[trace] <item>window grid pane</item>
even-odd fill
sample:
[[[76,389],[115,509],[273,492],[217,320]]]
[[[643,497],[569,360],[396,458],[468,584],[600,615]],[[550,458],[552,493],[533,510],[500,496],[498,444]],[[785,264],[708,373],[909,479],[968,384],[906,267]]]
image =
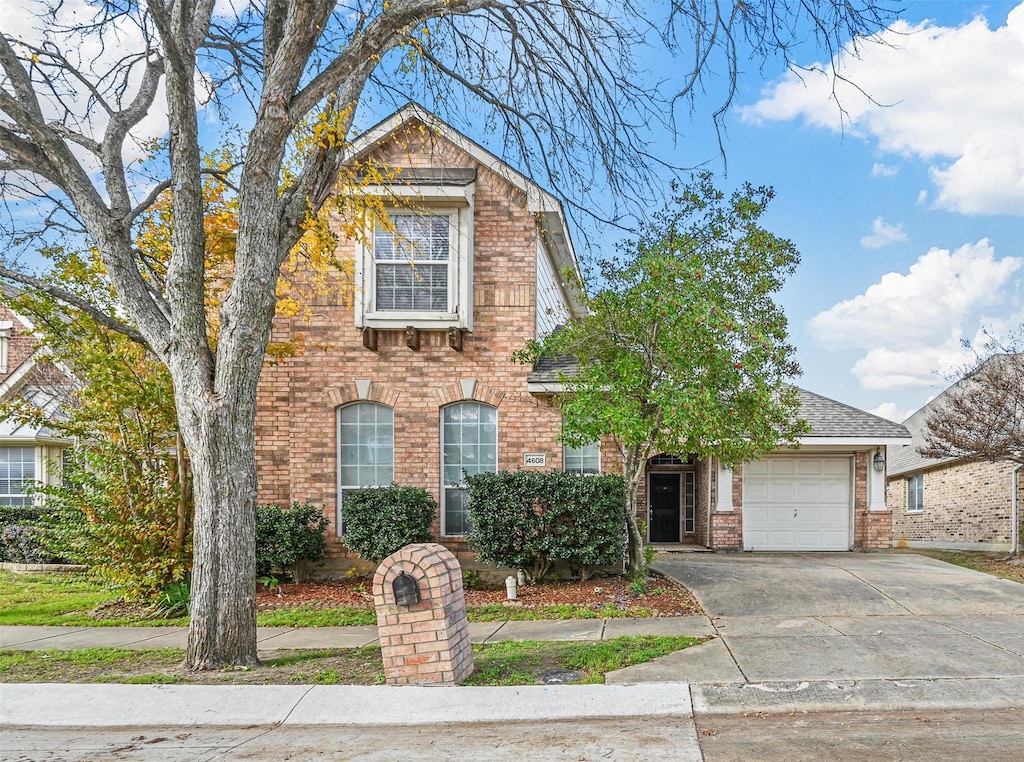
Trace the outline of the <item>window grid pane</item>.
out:
[[[466,402],[445,407],[442,412],[442,449],[443,455],[442,476],[444,503],[444,533],[448,536],[464,535],[470,527],[464,476],[497,471],[497,412],[495,408],[476,402]]]
[[[444,312],[448,310],[448,265],[450,257],[450,232],[451,220],[448,215],[427,215],[393,214],[390,219],[393,231],[377,225],[374,234],[374,254],[376,274],[375,309],[385,311],[423,311]]]
[[[0,447],[0,504],[5,505],[22,506],[31,505],[33,501],[31,496],[25,494],[24,490],[35,485],[35,449],[31,447]]]
[[[394,482],[394,451],[393,410],[387,406],[374,403],[357,403],[340,409],[338,415],[338,516],[339,535],[344,533],[343,506],[346,492],[357,488],[386,486]]]
[[[591,474],[600,474],[600,445],[594,441],[580,448],[563,447],[563,471],[570,473]]]

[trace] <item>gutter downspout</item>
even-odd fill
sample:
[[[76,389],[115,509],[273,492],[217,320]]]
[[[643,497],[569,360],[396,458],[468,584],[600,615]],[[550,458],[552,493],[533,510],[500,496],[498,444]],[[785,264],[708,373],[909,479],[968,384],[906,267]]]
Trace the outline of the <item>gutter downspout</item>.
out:
[[[1019,464],[1011,471],[1011,550],[1011,554],[1017,554],[1020,550],[1020,508],[1018,499],[1019,489],[1019,475],[1022,468],[1024,468],[1024,464]]]

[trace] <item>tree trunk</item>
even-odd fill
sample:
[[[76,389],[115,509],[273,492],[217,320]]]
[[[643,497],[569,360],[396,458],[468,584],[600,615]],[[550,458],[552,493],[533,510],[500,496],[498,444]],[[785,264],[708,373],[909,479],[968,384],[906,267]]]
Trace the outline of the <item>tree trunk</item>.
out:
[[[645,462],[644,453],[635,447],[623,448],[624,464],[624,473],[626,492],[626,518],[628,542],[627,549],[627,576],[631,579],[638,579],[642,577],[646,570],[644,554],[644,540],[637,521],[637,497],[641,481],[644,475]]]
[[[256,632],[255,514],[257,490],[252,404],[234,404],[202,392],[194,392],[178,404],[182,431],[191,461],[195,504],[191,611],[186,666],[193,670],[215,669],[228,665],[257,665]]]

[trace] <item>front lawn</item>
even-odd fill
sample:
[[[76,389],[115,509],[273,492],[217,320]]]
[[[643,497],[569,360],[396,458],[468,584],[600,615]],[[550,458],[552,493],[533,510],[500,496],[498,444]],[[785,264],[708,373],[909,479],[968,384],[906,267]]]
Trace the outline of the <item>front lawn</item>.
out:
[[[218,670],[196,673],[181,669],[185,653],[180,649],[158,649],[136,650],[109,648],[34,651],[0,650],[0,682],[235,684],[340,684],[371,685],[385,682],[380,648],[376,646],[358,648],[279,652],[255,668]],[[463,684],[479,686],[531,685],[543,682],[554,671],[568,682],[603,683],[607,672],[640,663],[698,644],[700,639],[688,637],[636,636],[592,642],[511,641],[473,646],[475,671]]]

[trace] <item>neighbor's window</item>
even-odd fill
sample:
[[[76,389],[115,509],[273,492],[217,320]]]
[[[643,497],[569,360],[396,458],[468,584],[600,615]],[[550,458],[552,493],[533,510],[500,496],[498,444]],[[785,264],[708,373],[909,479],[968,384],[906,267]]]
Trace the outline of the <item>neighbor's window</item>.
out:
[[[466,534],[470,526],[467,507],[468,497],[464,476],[480,473],[495,473],[497,469],[497,408],[478,402],[462,402],[442,408],[442,425],[441,440],[443,457],[442,474],[442,513],[443,519],[442,534],[449,536],[457,536]]]
[[[918,475],[907,478],[907,512],[922,512],[924,509],[923,494],[923,475]]]
[[[375,273],[375,310],[403,312],[418,311],[447,312],[449,308],[449,268],[451,257],[452,214],[404,214],[394,213],[389,216],[391,226],[376,223],[373,241],[373,253]]]
[[[361,402],[343,407],[338,409],[338,535],[344,532],[343,515],[344,497],[347,492],[357,488],[387,486],[394,482],[394,429],[392,408],[378,403]]]
[[[600,443],[594,442],[579,448],[575,448],[567,446],[563,447],[563,471],[568,473],[595,474],[600,473]]]
[[[0,447],[0,505],[24,506],[33,504],[33,498],[29,495],[25,494],[25,490],[34,486],[36,473],[35,466],[35,447]]]

